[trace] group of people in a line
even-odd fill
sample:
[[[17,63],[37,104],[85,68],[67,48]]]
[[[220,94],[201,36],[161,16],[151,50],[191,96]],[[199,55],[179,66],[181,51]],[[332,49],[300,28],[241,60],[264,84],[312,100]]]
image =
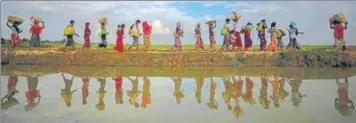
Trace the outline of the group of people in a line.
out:
[[[298,77],[293,79],[289,78],[272,77],[268,77],[264,74],[261,78],[260,94],[258,98],[259,102],[263,107],[265,109],[269,109],[271,103],[277,108],[279,108],[281,103],[291,94],[293,105],[297,107],[302,102],[302,98],[305,97],[299,90],[302,84],[302,79]],[[244,113],[239,100],[241,99],[246,103],[254,105],[256,102],[253,95],[255,82],[247,76],[245,79],[245,83],[241,76],[235,77],[226,76],[222,78],[225,90],[222,94],[222,98],[223,98],[228,110],[233,112],[234,116],[238,118]],[[354,110],[354,106],[352,100],[350,100],[348,93],[349,85],[348,80],[346,77],[344,82],[336,79],[338,97],[335,100],[335,108],[343,115],[347,115]],[[37,89],[39,77],[27,77],[28,83],[28,91],[26,91],[26,95],[28,103],[25,109],[30,110],[34,109],[39,103],[41,99],[40,91]],[[2,109],[7,109],[13,105],[19,104],[13,96],[19,92],[16,88],[18,80],[18,76],[14,75],[10,75],[8,80],[7,89],[8,91],[6,95],[1,99]],[[78,90],[72,90],[74,76],[66,78],[63,73],[61,75],[65,84],[65,88],[61,89],[61,95],[66,105],[70,108],[72,100],[72,94]],[[139,81],[138,77],[133,78],[127,77],[127,79],[131,82],[132,86],[131,90],[126,91],[129,98],[129,103],[137,108],[141,105],[138,104],[139,90]],[[104,98],[107,91],[106,90],[107,80],[104,78],[96,78],[100,85],[97,92],[99,96],[99,100],[95,107],[100,111],[104,110],[105,108]],[[151,96],[150,89],[151,83],[148,77],[143,77],[143,86],[141,107],[146,108],[151,102]],[[174,94],[177,104],[181,104],[184,97],[182,86],[182,77],[170,77],[174,83]],[[115,83],[115,100],[117,104],[123,104],[123,77],[111,78]],[[214,78],[210,78],[210,89],[209,99],[206,105],[212,109],[218,109],[217,102],[215,98],[215,91],[217,85]],[[196,77],[196,88],[195,97],[198,104],[202,103],[202,91],[204,83],[204,77]],[[90,78],[84,77],[80,79],[83,81],[82,89],[82,104],[87,105],[87,98],[89,94],[89,90]],[[292,88],[290,93],[285,90],[285,84],[289,84]],[[272,95],[268,95],[269,84],[272,88]],[[234,100],[235,103],[233,107],[230,103]],[[9,104],[14,103],[16,104]]]
[[[235,18],[234,19],[226,18],[225,23],[221,31],[221,36],[223,36],[223,43],[220,49],[224,51],[247,50],[251,50],[253,43],[251,36],[254,26],[250,21],[239,30],[238,27],[239,19]],[[279,26],[276,22],[272,22],[268,28],[266,21],[263,19],[258,23],[256,28],[258,36],[260,40],[260,51],[265,51],[269,50],[271,51],[282,50],[284,46],[282,39],[287,35]],[[334,30],[334,34],[335,42],[334,47],[335,51],[344,51],[345,47],[344,32],[347,28],[347,22],[343,24],[339,21],[330,22],[330,28]],[[45,27],[43,20],[41,27],[38,21],[34,21],[30,29],[31,36],[30,45],[31,48],[38,48],[40,45],[40,34]],[[304,34],[298,30],[295,22],[291,22],[288,31],[289,38],[288,49],[295,50],[299,50],[300,48],[297,38],[298,34]],[[139,39],[142,34],[139,28],[141,21],[136,19],[136,22],[130,26],[129,33],[133,40],[133,42],[128,49],[136,48],[137,51],[139,47]],[[20,39],[19,34],[23,31],[17,27],[21,24],[15,22],[11,26],[8,21],[7,25],[11,30],[11,47],[15,48],[20,46]],[[69,25],[64,29],[64,34],[67,38],[67,42],[64,48],[74,47],[74,43],[73,36],[80,36],[75,32],[74,25],[74,20],[71,20]],[[177,22],[175,30],[173,34],[175,40],[172,49],[182,50],[182,39],[184,31],[180,22]],[[152,26],[150,26],[146,20],[142,23],[144,46],[144,50],[148,51],[150,47],[151,43],[150,39],[152,31]],[[124,37],[125,23],[117,26],[116,36],[117,34],[116,44],[114,49],[120,52],[124,51],[123,41]],[[202,39],[201,25],[199,22],[194,29],[195,34],[194,37],[196,39],[195,48],[197,50],[204,50],[204,42]],[[211,49],[215,49],[216,42],[215,37],[214,28],[216,28],[216,21],[210,21],[206,23],[209,28],[209,40]],[[109,33],[106,28],[106,22],[101,22],[101,28],[98,34],[102,41],[99,45],[99,47],[106,48],[107,44],[107,40],[106,38]],[[90,38],[91,34],[90,23],[86,21],[84,32],[84,43],[83,48],[91,48],[91,42]],[[266,37],[266,33],[270,33],[270,44],[268,45]],[[232,20],[233,24],[233,29],[229,25]],[[242,39],[241,35],[244,35],[244,42]],[[233,14],[237,14],[234,11]]]

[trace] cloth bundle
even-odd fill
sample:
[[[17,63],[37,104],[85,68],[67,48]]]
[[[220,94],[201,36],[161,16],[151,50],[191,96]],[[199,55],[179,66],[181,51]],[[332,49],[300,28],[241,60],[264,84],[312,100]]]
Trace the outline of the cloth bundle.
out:
[[[14,23],[18,23],[20,24],[25,20],[17,16],[8,16],[8,21],[13,24]]]

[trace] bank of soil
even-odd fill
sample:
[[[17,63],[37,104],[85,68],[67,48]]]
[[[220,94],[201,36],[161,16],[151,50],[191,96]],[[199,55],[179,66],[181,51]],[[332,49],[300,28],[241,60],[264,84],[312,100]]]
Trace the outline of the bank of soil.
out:
[[[316,51],[310,52],[306,51],[294,52],[240,52],[236,53],[210,52],[162,52],[140,53],[135,52],[127,53],[120,53],[110,50],[66,50],[48,50],[44,49],[38,50],[11,50],[3,49],[1,53],[1,63],[4,64],[27,65],[57,65],[104,66],[117,66],[140,67],[310,67],[314,68],[327,67],[341,67],[343,68],[356,66],[356,52],[338,53],[322,51]]]

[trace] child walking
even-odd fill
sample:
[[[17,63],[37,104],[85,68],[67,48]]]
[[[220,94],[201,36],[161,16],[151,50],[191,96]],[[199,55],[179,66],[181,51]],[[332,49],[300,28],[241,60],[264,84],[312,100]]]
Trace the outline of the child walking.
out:
[[[298,34],[303,34],[303,32],[299,32],[299,31],[296,27],[296,26],[295,22],[291,22],[291,25],[290,23],[288,31],[289,35],[289,39],[290,41],[288,45],[288,49],[291,50],[299,50],[300,48],[298,45],[297,39],[296,38]]]

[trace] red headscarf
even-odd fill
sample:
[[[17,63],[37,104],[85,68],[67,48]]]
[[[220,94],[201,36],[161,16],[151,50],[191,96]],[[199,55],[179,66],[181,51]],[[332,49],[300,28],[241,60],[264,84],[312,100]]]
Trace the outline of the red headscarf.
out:
[[[85,24],[85,29],[89,29],[89,24],[91,23],[87,22]]]
[[[152,26],[149,25],[147,21],[145,21],[142,23],[143,29],[143,31],[145,35],[150,35],[151,33]]]

